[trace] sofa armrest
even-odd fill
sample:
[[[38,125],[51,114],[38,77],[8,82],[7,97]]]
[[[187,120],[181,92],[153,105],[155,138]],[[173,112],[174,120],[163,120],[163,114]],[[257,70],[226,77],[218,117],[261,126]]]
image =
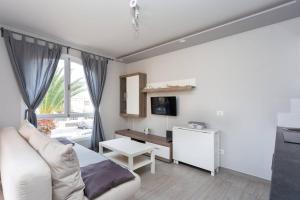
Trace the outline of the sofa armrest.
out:
[[[14,128],[6,128],[1,130],[0,131],[0,156],[1,176],[4,199],[7,200],[51,200],[52,198],[51,174],[48,166],[35,150],[24,140]]]

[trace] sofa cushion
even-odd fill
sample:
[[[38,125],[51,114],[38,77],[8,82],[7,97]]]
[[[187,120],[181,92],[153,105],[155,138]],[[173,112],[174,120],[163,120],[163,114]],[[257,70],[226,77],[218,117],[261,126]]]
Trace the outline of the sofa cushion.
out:
[[[41,156],[47,163],[50,168],[51,172],[52,180],[53,200],[82,200],[84,197],[83,189],[84,191],[84,184],[80,172],[79,162],[75,152],[73,149],[71,144],[64,145],[57,141],[48,137],[41,133],[37,132],[35,134],[31,134],[29,138],[29,142],[38,152]]]
[[[39,131],[29,122],[30,121],[24,120],[21,125],[19,129],[19,132],[21,135],[23,137],[28,141],[31,135],[35,134],[35,133]]]

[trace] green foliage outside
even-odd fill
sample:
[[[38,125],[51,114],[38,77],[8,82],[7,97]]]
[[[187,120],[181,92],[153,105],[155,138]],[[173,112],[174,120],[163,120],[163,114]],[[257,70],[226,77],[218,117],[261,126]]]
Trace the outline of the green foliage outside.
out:
[[[58,70],[55,74],[52,81],[47,93],[39,107],[39,114],[56,114],[63,113],[64,111],[64,77],[63,68],[59,69]],[[71,90],[70,92],[70,96],[73,97],[77,95],[86,90],[83,80],[83,78],[79,78],[72,82],[70,86]]]

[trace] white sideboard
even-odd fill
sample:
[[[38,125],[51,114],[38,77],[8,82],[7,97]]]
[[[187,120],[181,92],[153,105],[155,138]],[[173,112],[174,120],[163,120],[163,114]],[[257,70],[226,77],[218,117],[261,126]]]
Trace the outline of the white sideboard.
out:
[[[219,131],[207,129],[200,130],[183,127],[173,127],[173,155],[174,163],[182,162],[188,164],[210,171],[213,177],[217,171],[218,172],[220,164],[219,157],[219,150],[220,136]]]

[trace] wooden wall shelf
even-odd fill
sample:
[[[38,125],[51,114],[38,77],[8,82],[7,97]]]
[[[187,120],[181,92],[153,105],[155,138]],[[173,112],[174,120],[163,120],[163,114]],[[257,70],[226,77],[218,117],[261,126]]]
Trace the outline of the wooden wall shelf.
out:
[[[147,88],[142,90],[143,93],[151,93],[166,92],[172,92],[187,91],[193,90],[196,87],[194,86],[171,86],[173,87],[161,88]]]

